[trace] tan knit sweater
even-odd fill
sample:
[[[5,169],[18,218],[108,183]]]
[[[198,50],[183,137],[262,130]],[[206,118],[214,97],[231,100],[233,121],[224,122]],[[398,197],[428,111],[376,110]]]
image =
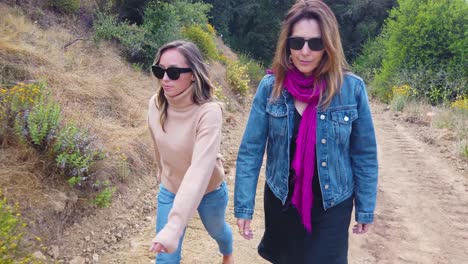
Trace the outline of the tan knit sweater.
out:
[[[156,236],[156,241],[166,247],[169,253],[174,252],[177,248],[181,236],[190,219],[194,214],[204,194],[216,189],[224,179],[224,172],[220,152],[222,120],[222,109],[218,103],[212,102],[196,105],[192,100],[193,88],[192,86],[181,94],[171,98],[167,98],[169,104],[164,132],[160,124],[160,113],[157,107],[156,95],[152,97],[149,102],[148,121],[151,135],[154,143],[156,160],[160,169],[158,179],[166,189],[176,194],[173,206],[169,214],[168,222]]]

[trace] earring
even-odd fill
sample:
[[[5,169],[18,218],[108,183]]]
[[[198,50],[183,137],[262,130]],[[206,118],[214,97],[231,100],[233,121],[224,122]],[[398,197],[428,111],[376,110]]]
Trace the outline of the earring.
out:
[[[292,59],[292,55],[290,54],[288,58],[289,63],[293,64],[291,63],[293,63]]]

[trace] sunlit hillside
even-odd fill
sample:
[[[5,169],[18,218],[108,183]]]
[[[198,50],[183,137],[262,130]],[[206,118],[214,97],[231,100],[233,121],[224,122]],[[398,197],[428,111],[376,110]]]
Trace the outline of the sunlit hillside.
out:
[[[61,108],[61,123],[72,123],[89,131],[103,149],[104,157],[94,165],[91,175],[98,182],[105,183],[115,189],[111,207],[136,203],[141,199],[139,191],[156,186],[150,141],[146,123],[147,100],[155,93],[154,79],[146,70],[126,62],[115,44],[102,42],[98,44],[93,41],[93,37],[74,34],[68,29],[58,26],[42,28],[22,14],[20,10],[0,3],[0,82],[4,83],[5,91],[21,82],[27,84],[39,82],[45,83],[45,91]],[[52,165],[53,161],[45,154],[40,153],[30,146],[23,144],[13,137],[3,136],[0,139],[0,185],[3,191],[0,195],[6,197],[10,204],[18,203],[19,209],[28,225],[26,229],[26,240],[37,247],[44,244],[50,245],[54,240],[63,236],[63,231],[66,227],[80,222],[81,218],[96,214],[107,214],[106,209],[99,209],[91,204],[97,193],[92,187],[71,187]],[[229,110],[233,111],[240,107],[236,100],[227,99],[234,95],[227,87],[225,67],[217,61],[210,62],[214,81],[219,88],[217,95],[229,103]],[[224,47],[225,56],[235,56],[228,48]]]

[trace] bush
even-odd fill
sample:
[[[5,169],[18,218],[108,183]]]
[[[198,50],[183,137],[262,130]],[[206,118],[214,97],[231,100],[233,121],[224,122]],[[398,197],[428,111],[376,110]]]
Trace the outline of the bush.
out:
[[[49,0],[49,5],[54,7],[58,9],[60,11],[64,13],[74,13],[78,11],[80,7],[80,0]]]
[[[399,7],[392,10],[383,31],[382,40],[384,52],[381,66],[372,85],[381,90],[380,95],[384,94],[405,75],[416,75],[418,78],[413,85],[418,91],[418,96],[428,98],[432,104],[452,102],[456,97],[468,94],[466,65],[468,65],[468,58],[465,53],[468,48],[468,42],[465,34],[468,30],[468,23],[466,23],[466,15],[468,11],[468,4],[463,0],[444,1],[432,0],[425,1],[411,0],[399,0]]]
[[[25,111],[24,115],[20,116],[16,119],[15,128],[18,136],[22,139],[31,142],[33,146],[39,150],[45,150],[50,143],[54,140],[59,123],[60,113],[60,106],[54,102],[45,102],[45,99],[41,98],[39,102],[33,107],[31,111]]]
[[[250,79],[250,84],[255,87],[257,87],[263,77],[264,77],[265,73],[265,69],[263,65],[257,61],[251,58],[245,54],[241,54],[239,57],[239,61],[247,67],[247,72]]]
[[[117,21],[117,16],[106,15],[102,13],[97,13],[96,18],[93,23],[93,27],[95,31],[95,34],[94,38],[97,43],[103,39],[108,40],[116,40],[124,47],[126,55],[128,56],[130,60],[137,60],[145,57],[145,49],[144,45],[145,37],[145,31],[141,28],[135,25],[131,25],[125,22],[119,23]]]
[[[56,157],[56,165],[67,179],[71,186],[80,185],[84,182],[92,182],[90,178],[88,177],[91,166],[98,160],[102,159],[104,155],[96,136],[90,135],[87,130],[82,129],[72,124],[67,124],[60,132],[54,144],[54,154]]]
[[[107,187],[109,184],[110,183],[106,183],[105,186],[106,186],[99,194],[98,193],[92,203],[98,207],[101,208],[107,208],[109,207],[112,200],[113,195],[115,191],[115,188],[111,187]]]
[[[0,263],[7,264],[19,263],[22,264],[30,263],[36,264],[40,262],[29,255],[24,253],[20,248],[25,236],[24,229],[27,225],[21,219],[21,215],[18,211],[18,206],[11,207],[7,202],[6,198],[2,196],[1,190],[0,193]]]
[[[212,35],[204,30],[199,26],[194,25],[184,28],[181,33],[189,40],[196,44],[202,53],[204,54],[205,58],[209,58],[214,59],[218,58],[218,51]]]
[[[229,62],[228,65],[226,75],[227,73],[227,78],[228,82],[232,87],[232,89],[241,95],[245,95],[249,94],[250,90],[249,85],[250,80],[248,75],[247,72],[247,67],[238,62]]]

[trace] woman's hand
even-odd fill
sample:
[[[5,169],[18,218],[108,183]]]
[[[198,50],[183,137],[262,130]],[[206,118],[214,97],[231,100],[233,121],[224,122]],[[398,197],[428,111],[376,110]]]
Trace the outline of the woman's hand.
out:
[[[154,241],[154,238],[151,245],[151,246],[149,250],[154,253],[166,253],[167,251],[166,247],[163,245],[159,243]]]
[[[246,239],[249,240],[253,238],[253,232],[250,227],[251,220],[247,219],[237,219],[237,225],[239,229],[239,233]]]
[[[370,226],[371,224],[360,223],[356,223],[353,227],[353,233],[356,234],[363,234],[367,232],[370,228]]]

